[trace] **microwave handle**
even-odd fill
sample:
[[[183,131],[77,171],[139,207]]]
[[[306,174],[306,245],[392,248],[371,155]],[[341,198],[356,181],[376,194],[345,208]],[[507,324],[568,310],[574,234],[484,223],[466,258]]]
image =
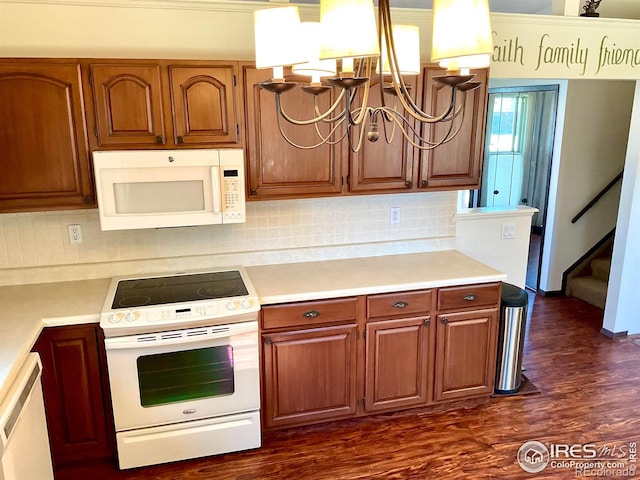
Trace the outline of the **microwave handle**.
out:
[[[222,328],[220,332],[210,332],[206,334],[198,335],[178,335],[177,331],[160,333],[144,334],[121,337],[109,338],[105,339],[105,350],[141,349],[162,346],[189,344],[227,338],[247,333],[257,333],[257,322],[249,322],[245,323],[232,324]],[[216,327],[204,327],[200,329],[196,328],[195,331],[216,330]]]
[[[221,191],[220,170],[219,166],[211,166],[211,177],[213,196],[213,211],[216,213],[221,212],[221,201],[225,193]]]

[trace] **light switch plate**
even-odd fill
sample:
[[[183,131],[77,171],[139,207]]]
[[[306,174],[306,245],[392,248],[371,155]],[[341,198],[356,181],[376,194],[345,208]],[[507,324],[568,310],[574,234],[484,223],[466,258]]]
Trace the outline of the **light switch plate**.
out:
[[[515,223],[505,223],[501,225],[501,238],[504,239],[515,239],[516,235],[516,227]]]

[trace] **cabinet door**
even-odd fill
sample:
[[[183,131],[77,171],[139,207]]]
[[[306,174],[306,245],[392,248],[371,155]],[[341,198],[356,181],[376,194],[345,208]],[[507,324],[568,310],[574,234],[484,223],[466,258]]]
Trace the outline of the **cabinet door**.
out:
[[[90,173],[82,96],[80,68],[77,63],[12,61],[6,62],[0,61],[0,165],[2,169],[0,176],[0,212],[41,210],[46,209],[90,207],[95,205]]]
[[[404,137],[399,126],[389,122],[385,122],[380,113],[378,119],[379,140],[375,142],[368,141],[366,136],[370,128],[370,123],[367,119],[362,147],[358,153],[350,153],[350,173],[349,190],[355,192],[373,192],[383,190],[391,190],[406,191],[412,188],[414,184],[413,163],[413,147]],[[379,77],[374,77],[371,82],[368,105],[375,107],[382,106],[379,82]],[[403,110],[398,98],[391,94],[384,94],[385,105],[401,112]],[[417,81],[417,76],[407,76],[405,81],[410,88],[412,96],[416,99]],[[408,126],[403,124],[402,128],[409,130]],[[386,138],[390,139],[392,143],[387,143]],[[412,120],[410,126],[415,126]]]
[[[447,400],[480,395],[487,395],[493,393],[495,373],[497,324],[498,309],[493,309],[437,315],[437,320],[435,400]]]
[[[365,409],[369,412],[380,410],[423,405],[427,403],[429,398],[428,383],[428,370],[430,354],[429,339],[430,321],[429,317],[412,318],[380,321],[366,324],[366,367]]]
[[[451,141],[432,150],[421,152],[420,171],[420,188],[462,187],[466,189],[479,188],[481,178],[486,116],[487,88],[487,79],[488,75],[486,70],[474,70],[475,79],[482,82],[480,87],[466,93],[464,117],[457,136]],[[425,67],[423,71],[423,105],[427,112],[434,114],[441,114],[447,109],[451,99],[450,87],[442,87],[433,80],[434,75],[443,75],[446,71],[432,67]],[[431,141],[438,141],[444,137],[449,128],[450,123],[438,123],[426,127],[429,131],[428,135]],[[458,120],[454,120],[454,129],[459,125]]]
[[[171,104],[173,115],[174,143],[178,145],[231,144],[238,143],[238,127],[236,117],[236,105],[234,94],[235,67],[231,65],[223,65],[215,67],[199,66],[183,66],[169,65],[169,79],[171,95]]]
[[[270,79],[270,70],[251,68],[244,66],[244,76],[245,116],[246,120],[249,191],[249,198],[268,198],[318,196],[342,193],[342,178],[341,147],[337,145],[325,145],[311,149],[299,149],[289,144],[280,134],[279,123],[287,136],[293,141],[301,145],[315,145],[319,140],[314,126],[299,127],[289,124],[283,119],[278,120],[276,109],[276,95],[260,87],[260,83]],[[314,96],[305,93],[298,87],[281,94],[282,109],[291,117],[298,119],[308,119],[314,116]],[[329,92],[318,97],[319,107],[323,112],[332,99],[333,93]],[[320,125],[321,133],[328,134],[327,125]],[[289,75],[286,80],[295,79]]]
[[[98,146],[123,146],[165,145],[163,118],[160,66],[156,64],[94,64],[90,66],[91,72],[90,81],[92,85]]]
[[[101,374],[105,372],[104,363],[104,345],[99,327],[93,325],[81,326],[45,328],[34,348],[40,354],[43,365],[42,384],[53,463],[57,465],[69,462],[109,457],[113,455],[113,423],[109,397],[106,391],[106,378]]]
[[[266,427],[297,425],[354,416],[356,412],[356,386],[357,328],[355,324],[281,333],[263,334],[265,406],[263,411]]]

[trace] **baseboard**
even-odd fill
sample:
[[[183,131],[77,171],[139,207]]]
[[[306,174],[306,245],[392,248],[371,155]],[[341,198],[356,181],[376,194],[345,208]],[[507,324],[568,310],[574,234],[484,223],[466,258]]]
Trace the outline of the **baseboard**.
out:
[[[545,291],[541,289],[537,289],[536,293],[545,297],[557,297],[564,296],[564,292],[562,290],[550,291]]]
[[[605,336],[614,340],[627,337],[628,333],[628,331],[618,332],[612,332],[604,328],[601,328],[600,333]]]

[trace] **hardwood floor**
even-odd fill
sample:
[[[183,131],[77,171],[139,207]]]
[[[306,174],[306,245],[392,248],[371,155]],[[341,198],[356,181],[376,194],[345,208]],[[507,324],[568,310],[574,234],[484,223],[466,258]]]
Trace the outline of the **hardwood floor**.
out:
[[[404,416],[383,415],[362,419],[287,430],[264,436],[262,449],[121,472],[110,466],[95,466],[90,469],[67,469],[58,471],[57,479],[179,480],[196,479],[515,479],[575,478],[575,471],[554,469],[549,466],[539,474],[524,473],[516,461],[517,450],[527,440],[537,440],[546,444],[575,444],[594,443],[598,447],[628,446],[630,442],[640,442],[640,417],[637,407],[640,396],[640,347],[632,339],[617,342],[600,335],[602,311],[577,299],[533,296],[535,300],[530,308],[523,367],[528,377],[540,390],[539,394],[493,398],[487,403],[471,408],[426,415],[418,411]]]

